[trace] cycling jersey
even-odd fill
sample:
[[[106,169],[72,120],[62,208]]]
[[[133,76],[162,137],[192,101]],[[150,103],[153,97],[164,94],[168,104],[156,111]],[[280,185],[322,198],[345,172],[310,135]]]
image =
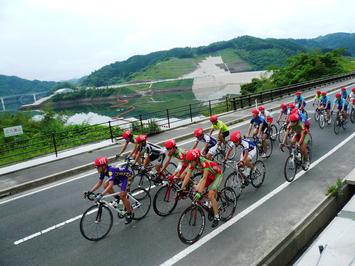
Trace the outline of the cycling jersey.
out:
[[[216,130],[220,129],[222,133],[225,132],[229,131],[229,129],[227,125],[223,122],[219,120],[214,124],[213,123],[212,128]]]
[[[251,124],[255,127],[258,128],[261,124],[261,126],[265,126],[267,127],[268,125],[266,121],[263,116],[259,116],[255,118],[253,118],[251,119],[250,124]]]
[[[201,137],[203,138],[198,139],[200,138],[197,138],[197,142],[202,141],[200,142],[207,143],[208,143],[208,147],[210,148],[216,145],[217,144],[217,140],[214,138],[206,134],[205,134]]]
[[[342,97],[340,101],[337,99],[334,100],[334,104],[336,105],[338,110],[341,110],[343,107],[344,105],[344,110],[347,111],[347,107],[348,105],[345,99],[343,98]]]
[[[330,109],[330,97],[328,96],[322,96],[320,100],[322,106],[326,108],[326,109]]]
[[[126,140],[127,142],[136,143],[136,137],[137,139],[138,135],[131,135],[130,139]]]
[[[113,181],[114,185],[118,185],[121,184],[121,191],[129,191],[133,174],[132,172],[124,167],[116,167],[108,166],[106,172],[100,174],[99,179],[102,180],[106,177],[108,177],[108,181]]]
[[[347,95],[347,91],[342,91],[341,95],[342,93],[342,98],[345,99],[347,99],[348,93]]]
[[[297,108],[300,108],[303,103],[303,107],[307,106],[306,105],[306,103],[303,96],[298,97],[296,96],[294,101],[295,103],[296,105],[297,103]]]
[[[172,155],[176,158],[181,161],[186,162],[187,162],[186,157],[186,155],[187,151],[181,148],[177,147],[176,150],[176,152]]]
[[[304,127],[301,121],[299,121],[296,125],[292,125],[292,123],[291,122],[288,126],[288,130],[291,130],[295,132],[295,135],[296,141],[299,141],[301,136],[302,130],[304,133],[304,138],[303,143],[308,144],[310,140],[309,133],[308,135],[308,130],[305,128]]]
[[[351,92],[349,95],[349,99],[351,103],[354,98],[355,100],[355,93]]]
[[[159,146],[148,142],[144,145],[141,145],[140,150],[141,155],[143,155],[147,154],[149,157],[151,162],[152,162],[158,159],[158,163],[164,161],[166,155],[165,154],[166,150]]]

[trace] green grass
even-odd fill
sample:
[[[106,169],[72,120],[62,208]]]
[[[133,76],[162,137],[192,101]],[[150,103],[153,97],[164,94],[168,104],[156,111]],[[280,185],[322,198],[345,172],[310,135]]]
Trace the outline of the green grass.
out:
[[[224,63],[229,64],[233,63],[244,62],[235,50],[236,49],[228,48],[230,49],[225,49],[217,52],[211,55],[214,55],[221,56]]]
[[[172,88],[183,87],[187,87],[192,88],[193,80],[194,79],[184,79],[182,80],[178,80],[163,82],[156,83],[152,84],[152,89],[159,89]]]
[[[355,71],[355,58],[351,57],[342,57],[340,61],[339,62],[341,66],[346,72],[351,72]]]
[[[185,74],[187,74],[195,70],[197,66],[196,60],[190,58],[186,59],[181,59],[173,58],[166,61],[160,62],[152,66],[147,68],[145,71],[136,73],[130,80],[153,80],[173,78],[177,78]]]

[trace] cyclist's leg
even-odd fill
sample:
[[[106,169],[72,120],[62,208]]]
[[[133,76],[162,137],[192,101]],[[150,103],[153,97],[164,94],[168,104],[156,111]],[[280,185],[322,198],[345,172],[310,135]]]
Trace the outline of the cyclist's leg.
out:
[[[218,216],[218,205],[215,195],[216,197],[216,192],[218,191],[223,179],[223,174],[216,174],[214,178],[213,183],[208,186],[208,197],[212,204],[213,209],[215,217],[216,216]]]
[[[309,142],[309,136],[307,133],[304,138],[304,140],[300,147],[301,153],[305,161],[308,161],[308,153],[307,146]]]

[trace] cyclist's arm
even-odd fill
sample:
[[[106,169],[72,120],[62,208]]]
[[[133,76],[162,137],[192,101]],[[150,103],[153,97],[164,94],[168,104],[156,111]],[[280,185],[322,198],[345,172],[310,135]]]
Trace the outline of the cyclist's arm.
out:
[[[305,133],[304,126],[301,127],[304,129],[302,129],[300,138],[299,143],[300,145],[303,144]]]
[[[208,135],[211,136],[212,136],[212,134],[214,130],[214,128],[212,126]]]
[[[121,156],[126,149],[128,145],[128,141],[126,141],[119,154]]]
[[[288,136],[290,130],[288,129],[290,128],[286,128],[286,129],[283,141],[282,142],[283,145],[286,145],[287,136]]]
[[[252,128],[252,124],[250,124],[248,128],[247,135],[248,139],[249,138],[251,129]]]
[[[195,149],[197,146],[199,141],[196,141],[192,147],[191,149]]]
[[[134,143],[134,147],[130,154],[128,155],[131,157],[133,156],[137,153],[138,149],[138,145],[139,147],[138,143]]]
[[[283,114],[281,110],[280,112],[277,119],[277,123],[279,123]]]
[[[168,156],[168,158],[167,158],[165,163],[162,169],[161,168],[161,172],[164,172],[166,169],[171,160],[172,156]]]
[[[207,152],[208,143],[206,143],[202,151],[202,154],[205,154],[206,150]]]
[[[244,154],[243,155],[243,159],[242,160],[244,164],[246,163],[248,156],[249,151],[248,150],[244,150],[243,152]]]
[[[105,189],[101,194],[104,195],[106,194],[113,188],[114,184],[113,180],[109,180],[111,181],[108,181],[108,185]]]
[[[100,188],[103,182],[102,178],[101,180],[100,178],[96,183],[89,191],[92,192],[96,191],[99,187]]]

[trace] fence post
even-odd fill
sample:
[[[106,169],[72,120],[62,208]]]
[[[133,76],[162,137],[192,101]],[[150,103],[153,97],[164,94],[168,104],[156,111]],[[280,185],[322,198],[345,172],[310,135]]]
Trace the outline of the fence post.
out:
[[[170,122],[169,111],[170,110],[166,109],[167,118],[168,122],[168,126],[170,129]]]
[[[212,115],[211,104],[211,100],[209,100],[209,111],[210,117]]]
[[[190,103],[189,106],[190,115],[191,123],[193,121],[192,116],[192,107]]]
[[[229,110],[228,101],[228,97],[226,97],[226,109],[227,113]]]
[[[110,133],[111,141],[114,142],[113,139],[113,133],[111,123],[111,121],[109,121],[109,127]]]
[[[270,98],[272,102],[273,100],[273,89],[271,89],[270,92]]]
[[[235,112],[237,108],[236,103],[236,99],[234,96],[233,101],[233,109]]]
[[[261,105],[263,102],[263,94],[261,90],[260,95]]]
[[[141,133],[143,133],[143,127],[142,116],[140,113],[139,117],[141,128]]]
[[[55,134],[53,133],[51,133],[52,137],[52,140],[55,152],[56,156],[57,158],[58,156],[57,145],[55,137]]]
[[[249,93],[248,101],[250,107],[251,105],[251,95]]]
[[[240,97],[240,102],[241,110],[244,106],[243,105],[243,97],[244,96]]]

